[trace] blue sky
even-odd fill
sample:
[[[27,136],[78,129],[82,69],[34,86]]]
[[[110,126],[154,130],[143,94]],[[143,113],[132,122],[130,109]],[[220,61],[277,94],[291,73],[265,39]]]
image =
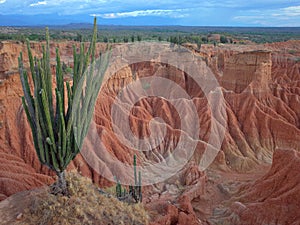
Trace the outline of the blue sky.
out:
[[[204,1],[198,0],[179,1],[177,0],[149,0],[145,2],[138,0],[121,1],[119,0],[26,0],[0,0],[0,25],[4,25],[57,24],[64,24],[74,22],[92,22],[92,16],[96,15],[99,19],[97,23],[102,24],[131,25],[178,25],[201,26],[293,26],[300,27],[300,0],[291,0],[287,1],[279,0],[211,0]]]

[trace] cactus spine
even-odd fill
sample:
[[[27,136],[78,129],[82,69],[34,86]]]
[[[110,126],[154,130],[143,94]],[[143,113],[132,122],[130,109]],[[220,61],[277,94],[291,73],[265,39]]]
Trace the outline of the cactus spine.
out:
[[[30,70],[33,87],[33,92],[30,88],[28,74],[23,64],[23,56],[20,52],[19,63],[19,70],[24,96],[21,101],[31,128],[35,149],[40,162],[56,172],[58,179],[56,187],[56,193],[67,194],[67,186],[64,171],[68,165],[80,151],[84,137],[85,137],[90,123],[93,110],[98,93],[99,84],[102,80],[93,76],[93,66],[89,67],[90,63],[93,65],[95,58],[95,51],[97,36],[96,17],[94,23],[93,37],[87,53],[84,53],[84,43],[80,44],[80,53],[77,54],[75,46],[73,46],[74,52],[73,56],[74,60],[73,77],[72,83],[64,82],[62,66],[58,49],[56,49],[56,76],[55,99],[56,105],[54,106],[52,93],[53,89],[52,78],[50,63],[50,49],[49,32],[46,27],[46,47],[43,46],[43,55],[41,59],[33,58],[28,39],[27,42],[27,47],[30,66]],[[104,60],[104,68],[99,68],[103,76],[108,64],[108,56]],[[74,114],[73,109],[74,105],[76,109],[81,108],[76,117],[72,116]],[[82,112],[87,111],[91,114],[84,117]],[[76,135],[80,135],[79,139],[75,140]],[[83,86],[85,80],[87,85]],[[91,72],[84,72],[89,69]]]

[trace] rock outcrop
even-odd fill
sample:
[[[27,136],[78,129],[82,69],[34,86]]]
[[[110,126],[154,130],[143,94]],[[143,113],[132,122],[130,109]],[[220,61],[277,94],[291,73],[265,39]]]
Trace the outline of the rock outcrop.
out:
[[[256,92],[267,92],[269,87],[269,83],[271,83],[271,69],[272,63],[271,56],[271,52],[265,51],[253,51],[251,52],[245,52],[237,54],[225,59],[224,63],[225,67],[223,73],[223,75],[220,80],[222,86],[227,90],[232,91],[236,93],[241,93],[251,85]]]
[[[223,209],[223,215],[219,212],[221,214],[220,218],[213,220],[217,224],[300,224],[300,217],[299,213],[300,207],[299,203],[300,195],[300,186],[299,182],[300,178],[300,155],[298,151],[287,149],[285,150],[279,149],[274,152],[272,167],[266,175],[254,182],[243,186],[238,194],[229,201],[233,202],[230,207]]]

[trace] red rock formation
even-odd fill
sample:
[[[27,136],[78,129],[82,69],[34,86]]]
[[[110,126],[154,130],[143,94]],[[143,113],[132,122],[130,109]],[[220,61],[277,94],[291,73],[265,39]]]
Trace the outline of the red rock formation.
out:
[[[243,187],[240,193],[237,194],[238,197],[234,197],[231,201],[235,201],[224,213],[223,218],[215,219],[215,222],[223,224],[300,224],[300,216],[299,212],[300,208],[299,202],[300,196],[300,186],[299,182],[300,178],[300,153],[294,150],[281,150],[277,149],[274,153],[272,166],[270,170],[267,174],[256,181]]]
[[[251,171],[261,164],[271,164],[273,153],[277,148],[284,149],[288,148],[299,150],[300,136],[300,62],[296,60],[300,53],[300,41],[292,41],[285,43],[254,46],[240,46],[226,45],[219,47],[203,45],[199,54],[211,69],[221,84],[224,95],[228,120],[225,136],[221,150],[211,168],[215,171],[230,171],[238,174]],[[195,211],[193,201],[208,193],[204,186],[208,183],[214,183],[213,178],[199,171],[194,165],[198,164],[211,134],[217,134],[216,130],[211,130],[211,110],[202,91],[192,79],[183,72],[171,66],[153,62],[143,62],[130,65],[117,72],[112,78],[107,81],[99,96],[94,116],[95,127],[107,152],[100,156],[92,152],[94,158],[99,157],[98,167],[110,174],[123,174],[129,172],[120,170],[109,157],[131,165],[134,151],[119,140],[113,129],[111,114],[112,105],[120,89],[135,80],[153,75],[165,77],[177,83],[191,96],[199,117],[200,131],[196,149],[191,161],[183,171],[185,175],[180,177],[177,185],[172,179],[164,184],[159,184],[157,189],[155,185],[145,190],[147,208],[156,212],[155,221],[159,224],[188,224],[204,224],[209,215]],[[22,92],[19,78],[16,72],[18,51],[24,51],[26,60],[26,49],[24,45],[10,42],[1,42],[0,47],[0,150],[1,157],[0,172],[0,200],[16,192],[32,188],[53,181],[52,174],[47,168],[41,167],[34,150],[31,139],[31,133],[25,118],[20,99]],[[180,119],[169,101],[156,96],[139,100],[130,111],[120,106],[120,109],[130,115],[129,123],[133,133],[140,137],[146,137],[150,135],[149,121],[155,117],[162,117],[167,125],[167,135],[162,143],[151,152],[139,154],[138,161],[150,163],[157,162],[171,154],[179,140],[180,132]],[[77,169],[100,185],[108,184],[107,180],[101,176],[79,155],[68,169]],[[250,203],[254,201],[253,194],[260,193],[267,198],[263,182],[271,179],[269,174],[255,183],[255,192],[244,196],[243,200]],[[68,64],[72,54],[72,43],[58,43],[63,59]],[[238,211],[241,220],[253,222],[249,211]],[[187,100],[183,100],[181,110],[187,116],[191,112]],[[40,54],[41,48],[39,43],[33,43],[34,54]],[[275,218],[284,222],[284,216],[277,211]],[[244,205],[237,202],[231,208],[244,209]],[[280,166],[276,161],[276,154],[272,170]],[[292,195],[299,200],[299,196],[293,194],[295,190],[290,186]],[[195,122],[187,119],[189,126],[194,126]],[[280,181],[281,173],[274,172],[274,177],[278,176]],[[99,44],[98,49],[104,49],[104,45]],[[229,198],[220,194],[220,199]],[[275,192],[284,199],[285,195]],[[129,101],[132,96],[125,96]],[[185,192],[178,192],[182,187]],[[287,53],[285,49],[294,50]],[[256,218],[262,218],[263,213]],[[299,181],[298,175],[294,179]],[[256,205],[257,209],[263,205]],[[286,213],[293,218],[293,214]],[[287,170],[283,169],[287,175]]]
[[[271,67],[272,63],[271,56],[271,52],[263,51],[255,51],[251,52],[245,52],[237,54],[225,59],[225,67],[223,73],[223,75],[220,80],[222,85],[226,90],[230,90],[236,93],[241,93],[252,83],[257,91],[264,92],[268,92],[268,86],[271,81]]]
[[[206,182],[207,182],[207,177],[205,173],[199,171],[199,168],[192,163],[192,166],[189,166],[178,178],[182,180],[180,186],[184,187],[184,190],[178,190],[178,185],[168,184],[164,187],[165,191],[160,192],[159,197],[152,193],[147,195],[153,196],[146,200],[146,209],[149,210],[150,214],[153,215],[153,221],[151,225],[165,224],[169,224],[186,225],[184,224],[203,225],[202,221],[198,217],[193,208],[192,203],[193,200],[199,198],[200,195],[204,195]]]

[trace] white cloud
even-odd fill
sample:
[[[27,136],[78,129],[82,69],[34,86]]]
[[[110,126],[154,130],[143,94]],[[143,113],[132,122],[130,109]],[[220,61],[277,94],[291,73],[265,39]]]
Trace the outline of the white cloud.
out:
[[[107,13],[103,14],[91,14],[91,16],[98,16],[106,19],[119,18],[130,17],[149,16],[165,16],[175,18],[179,18],[187,16],[188,15],[184,14],[184,10],[182,9],[178,9],[172,10],[168,9],[164,10],[160,9],[155,9],[157,10],[140,10],[128,12]]]
[[[30,7],[33,7],[41,5],[47,5],[47,1],[43,1],[39,2],[30,4]]]
[[[292,6],[290,7],[284,8],[282,9],[283,13],[282,11],[283,16],[287,16],[291,17],[296,16],[300,16],[300,6]]]
[[[253,24],[265,26],[283,26],[287,27],[296,26],[300,26],[300,6],[293,6],[289,7],[281,8],[269,10],[250,10],[240,11],[240,15],[233,17],[233,20],[236,21],[242,22],[248,24]]]
[[[146,19],[150,16],[163,17],[162,21],[171,21],[171,23],[190,25],[228,25],[232,26],[236,25],[273,26],[300,26],[300,7],[299,0],[253,0],[249,1],[241,0],[208,0],[204,1],[194,0],[187,0],[183,1],[175,0],[154,0],[142,2],[138,0],[119,1],[113,0],[22,0],[0,0],[0,15],[7,15],[14,14],[23,15],[56,14],[65,16],[76,15],[96,15],[100,17],[109,19],[114,18],[137,18]],[[182,18],[177,20],[173,18]]]

